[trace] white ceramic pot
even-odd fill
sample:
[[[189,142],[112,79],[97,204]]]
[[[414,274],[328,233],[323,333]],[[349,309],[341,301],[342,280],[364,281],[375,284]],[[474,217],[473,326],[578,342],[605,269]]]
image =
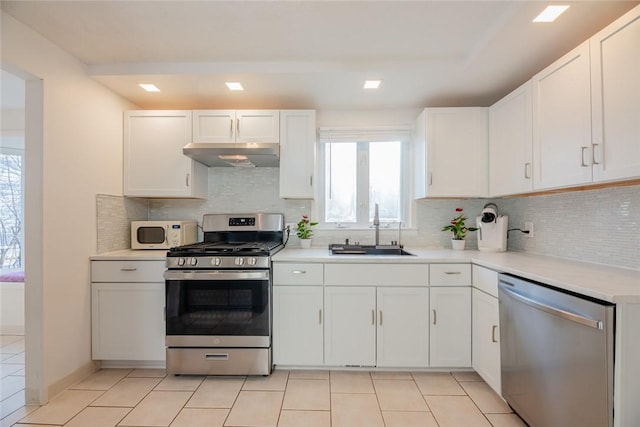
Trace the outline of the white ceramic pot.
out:
[[[300,239],[300,244],[302,249],[307,249],[311,248],[312,239]]]
[[[454,250],[464,250],[465,248],[465,246],[466,240],[461,240],[451,239],[453,251]]]

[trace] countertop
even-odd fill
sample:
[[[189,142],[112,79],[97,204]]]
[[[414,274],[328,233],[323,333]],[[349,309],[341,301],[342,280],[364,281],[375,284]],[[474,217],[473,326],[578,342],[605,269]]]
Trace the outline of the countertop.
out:
[[[333,255],[325,248],[300,249],[296,248],[286,248],[272,257],[275,262],[321,263],[443,263],[470,262],[499,272],[508,273],[602,300],[615,303],[640,303],[640,271],[539,255],[523,252],[511,251],[500,253],[482,252],[475,250],[456,251],[447,249],[407,248],[404,249],[416,256],[393,256]],[[128,249],[91,256],[90,260],[164,260],[167,250],[132,250]]]
[[[360,263],[443,263],[470,262],[503,273],[508,273],[577,293],[613,303],[640,303],[640,271],[582,262],[521,252],[510,251],[501,253],[482,252],[475,250],[467,250],[461,251],[413,248],[404,248],[416,256],[374,256],[352,255],[331,255],[328,249],[321,248],[303,249],[285,249],[276,254],[272,259],[277,262]]]
[[[91,256],[90,260],[94,261],[99,260],[117,261],[120,260],[124,261],[145,260],[165,260],[168,250],[139,250],[125,249],[121,250],[103,253]]]

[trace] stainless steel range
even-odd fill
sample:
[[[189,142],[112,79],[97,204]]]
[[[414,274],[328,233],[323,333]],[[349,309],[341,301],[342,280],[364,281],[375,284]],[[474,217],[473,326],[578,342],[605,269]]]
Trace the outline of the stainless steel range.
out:
[[[272,283],[271,256],[283,247],[284,218],[282,214],[208,214],[203,217],[204,242],[173,248],[168,252],[166,261],[167,269],[164,275],[166,287],[166,366],[168,374],[231,375],[269,375],[272,369],[271,346],[272,317],[271,306]]]

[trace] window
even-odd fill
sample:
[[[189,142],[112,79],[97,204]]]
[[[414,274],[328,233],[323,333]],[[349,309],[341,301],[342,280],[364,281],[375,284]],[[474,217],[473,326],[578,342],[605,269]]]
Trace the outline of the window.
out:
[[[22,225],[23,211],[23,150],[8,148],[0,148],[0,269],[22,269],[23,237],[23,229]]]
[[[402,222],[406,226],[409,221],[409,193],[408,140],[364,140],[360,137],[355,141],[349,141],[342,137],[335,143],[331,135],[324,137],[321,129],[320,169],[322,173],[322,197],[319,204],[321,222],[326,225],[333,225],[339,227],[367,227],[373,222],[375,205],[378,204],[381,225]]]

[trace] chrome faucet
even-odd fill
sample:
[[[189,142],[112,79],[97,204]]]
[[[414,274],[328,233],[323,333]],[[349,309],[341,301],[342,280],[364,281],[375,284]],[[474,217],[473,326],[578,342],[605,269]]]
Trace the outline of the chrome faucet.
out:
[[[374,214],[373,225],[375,229],[375,245],[378,246],[379,244],[379,230],[380,226],[379,213],[378,205],[376,202],[374,210]]]

